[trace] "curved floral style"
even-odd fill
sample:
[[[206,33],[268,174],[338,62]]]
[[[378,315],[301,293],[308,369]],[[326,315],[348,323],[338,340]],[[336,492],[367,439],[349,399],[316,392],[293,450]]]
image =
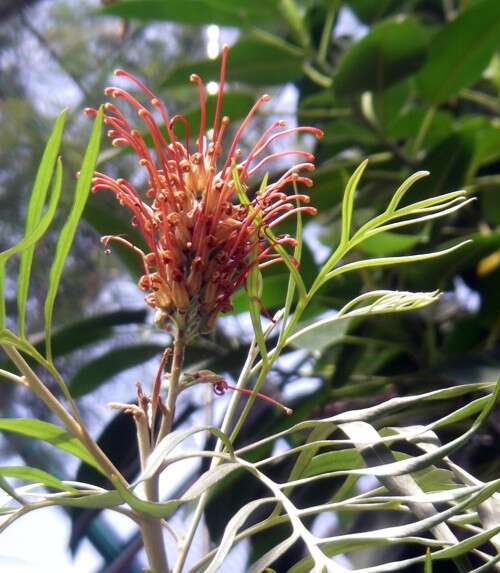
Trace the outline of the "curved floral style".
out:
[[[236,131],[225,153],[223,141],[230,119],[222,114],[223,97],[228,49],[226,45],[222,54],[219,89],[211,128],[207,131],[206,104],[202,79],[194,73],[190,79],[197,85],[200,110],[200,128],[194,147],[190,146],[189,123],[185,116],[177,115],[171,118],[161,100],[137,78],[122,70],[117,70],[114,75],[130,79],[148,100],[149,108],[120,87],[106,87],[105,94],[131,105],[146,126],[152,145],[152,151],[138,130],[131,126],[119,108],[112,103],[105,103],[105,121],[113,146],[129,145],[139,158],[139,163],[147,172],[148,183],[144,195],[152,201],[148,204],[130,182],[122,178],[116,179],[96,171],[91,190],[109,189],[133,214],[132,223],[141,233],[149,250],[147,254],[121,236],[107,236],[102,239],[106,246],[113,240],[129,246],[141,256],[145,271],[139,282],[140,288],[149,293],[145,299],[150,306],[160,311],[158,317],[163,324],[166,318],[176,322],[181,317],[188,317],[187,324],[194,333],[206,331],[212,327],[218,313],[231,310],[230,298],[235,289],[243,283],[254,264],[262,268],[282,260],[275,251],[275,243],[293,245],[296,241],[288,236],[279,236],[271,241],[265,232],[299,210],[314,215],[315,209],[307,205],[310,197],[301,193],[285,194],[284,189],[294,182],[310,186],[312,181],[301,173],[314,169],[314,156],[305,150],[270,151],[272,143],[278,139],[299,132],[305,132],[321,138],[322,132],[314,127],[297,127],[286,130],[284,121],[274,121],[262,134],[244,159],[238,145],[243,134],[259,107],[271,98],[267,95],[260,96]],[[289,156],[299,157],[304,162],[297,163],[272,183],[265,182],[252,198],[246,199],[251,179],[272,161]],[[184,124],[185,142],[181,144],[174,131],[176,122]],[[161,118],[162,126],[157,123],[154,114]],[[94,114],[96,110],[88,109],[87,113]]]

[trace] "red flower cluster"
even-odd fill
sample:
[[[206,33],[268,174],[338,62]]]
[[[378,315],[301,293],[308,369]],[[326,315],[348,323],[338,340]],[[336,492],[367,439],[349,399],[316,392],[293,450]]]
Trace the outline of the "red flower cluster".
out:
[[[189,79],[197,85],[200,109],[200,128],[193,150],[190,146],[189,124],[187,118],[180,115],[170,118],[161,100],[137,78],[120,69],[114,73],[133,82],[147,99],[148,106],[142,104],[128,92],[118,87],[105,88],[105,94],[128,103],[134,108],[148,130],[154,155],[139,132],[131,126],[119,108],[112,103],[105,103],[105,123],[114,146],[129,145],[139,158],[139,163],[147,171],[148,185],[144,198],[126,179],[114,179],[102,173],[95,173],[92,190],[109,189],[115,194],[119,202],[133,213],[132,223],[140,231],[149,249],[147,254],[118,235],[102,237],[105,245],[114,240],[127,245],[139,254],[143,262],[144,274],[139,281],[139,287],[148,292],[145,301],[174,322],[183,317],[194,332],[202,332],[211,328],[218,313],[230,310],[230,296],[245,280],[253,265],[264,267],[281,260],[264,234],[264,229],[273,227],[295,212],[302,211],[315,214],[314,208],[297,204],[309,202],[309,196],[302,194],[286,195],[283,190],[291,181],[311,185],[311,180],[298,173],[314,169],[313,156],[306,151],[296,150],[271,153],[269,149],[273,141],[295,132],[306,132],[320,138],[323,132],[313,127],[284,128],[284,121],[276,121],[267,128],[244,159],[238,145],[244,131],[260,106],[271,98],[265,94],[258,99],[235,133],[227,152],[223,156],[223,138],[230,120],[221,114],[228,48],[224,47],[222,58],[219,88],[212,127],[207,133],[206,105],[202,80],[195,74]],[[238,201],[238,186],[246,196],[249,179],[270,161],[289,155],[299,156],[305,160],[288,170],[276,181],[267,185],[248,201]],[[183,123],[186,136],[184,144],[179,141],[174,131],[176,122]],[[276,238],[280,244],[294,244],[294,240],[286,235]],[[162,126],[158,125],[154,115],[161,117]],[[96,110],[86,109],[92,115]]]

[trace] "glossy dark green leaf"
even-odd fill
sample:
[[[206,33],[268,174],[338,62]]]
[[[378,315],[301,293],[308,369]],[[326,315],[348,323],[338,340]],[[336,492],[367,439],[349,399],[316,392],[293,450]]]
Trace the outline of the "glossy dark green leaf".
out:
[[[372,0],[349,0],[347,3],[356,15],[364,22],[370,23],[379,19],[391,13],[392,11],[401,7],[401,0],[379,0],[375,2]],[[333,0],[324,0],[327,1],[333,2]]]
[[[389,137],[400,140],[405,139],[413,140],[416,136],[421,126],[424,121],[428,110],[425,108],[415,106],[392,118],[386,126],[386,132]],[[432,117],[432,120],[421,143],[421,148],[428,149],[434,147],[443,140],[452,134],[454,128],[453,121],[453,117],[450,112],[442,110],[437,110]]]
[[[422,96],[431,103],[438,104],[444,101],[459,91],[477,81],[493,55],[499,46],[500,28],[500,3],[496,0],[483,0],[468,9],[462,11],[458,16],[439,31],[434,37],[431,44],[427,62],[418,75],[418,83]]]
[[[227,81],[236,81],[256,85],[274,85],[298,79],[302,74],[302,56],[297,50],[278,44],[272,44],[251,38],[244,38],[236,43],[229,51],[227,77]],[[219,76],[220,64],[219,59],[214,60],[209,59],[199,62],[191,62],[173,67],[167,75],[163,83],[164,86],[175,86],[187,84],[190,74],[195,73],[201,76],[204,81],[217,80]]]
[[[491,189],[487,189],[481,194],[479,199],[482,213],[486,221],[491,224],[496,225],[500,225],[500,187],[492,187]]]
[[[73,322],[55,331],[52,337],[53,353],[55,357],[63,356],[90,344],[93,344],[113,334],[113,328],[118,326],[144,324],[147,317],[147,309],[131,310],[126,310],[108,312]],[[31,340],[36,349],[41,352],[44,347],[44,340],[43,336],[34,337]]]
[[[103,9],[100,13],[147,21],[152,21],[162,20],[186,24],[202,25],[207,24],[216,24],[224,26],[243,26],[247,24],[259,24],[263,21],[276,19],[280,16],[277,8],[278,2],[274,0],[249,2],[245,0],[232,0],[228,2],[220,0],[125,0]]]
[[[475,137],[467,133],[453,133],[433,148],[422,162],[421,167],[429,171],[430,175],[417,182],[409,192],[406,200],[417,200],[461,189],[468,183],[467,177],[474,156],[475,144]]]
[[[422,27],[412,20],[388,21],[374,26],[369,33],[347,51],[339,63],[334,79],[334,90],[341,95],[359,93],[365,91],[382,91],[392,84],[414,73],[423,63],[426,57],[427,39],[427,33]]]
[[[130,346],[114,349],[107,352],[103,355],[84,364],[80,369],[70,380],[68,384],[72,396],[76,398],[85,395],[109,380],[114,376],[129,368],[139,365],[160,354],[164,349],[164,345],[154,344],[144,344],[142,345]]]
[[[473,161],[473,166],[474,171],[481,167],[497,161],[500,157],[500,127],[497,125],[493,125],[489,124],[485,129],[478,130]]]

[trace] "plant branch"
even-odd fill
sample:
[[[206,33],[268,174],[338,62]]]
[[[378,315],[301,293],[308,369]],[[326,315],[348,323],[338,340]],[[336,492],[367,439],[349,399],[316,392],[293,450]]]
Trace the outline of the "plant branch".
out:
[[[7,355],[14,363],[22,374],[28,385],[35,395],[41,399],[45,404],[63,423],[70,433],[83,443],[99,464],[103,472],[111,481],[118,480],[124,487],[128,487],[128,483],[111,461],[89,434],[83,424],[78,422],[68,413],[64,407],[50,391],[30,367],[15,347],[6,344],[2,346]]]

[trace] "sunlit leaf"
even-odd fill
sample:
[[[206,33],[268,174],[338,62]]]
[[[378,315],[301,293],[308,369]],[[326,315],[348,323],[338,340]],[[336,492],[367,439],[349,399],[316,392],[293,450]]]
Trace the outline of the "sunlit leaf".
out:
[[[75,192],[73,205],[58,240],[56,251],[50,271],[49,284],[44,306],[46,352],[49,360],[51,359],[51,334],[53,309],[65,261],[71,247],[90,189],[91,181],[99,150],[102,125],[103,111],[101,107],[97,115],[81,167]]]
[[[23,418],[4,418],[0,420],[0,430],[20,434],[32,438],[44,441],[75,456],[81,460],[95,467],[98,467],[94,459],[85,447],[81,444],[79,440],[61,428],[53,424],[39,420]]]

